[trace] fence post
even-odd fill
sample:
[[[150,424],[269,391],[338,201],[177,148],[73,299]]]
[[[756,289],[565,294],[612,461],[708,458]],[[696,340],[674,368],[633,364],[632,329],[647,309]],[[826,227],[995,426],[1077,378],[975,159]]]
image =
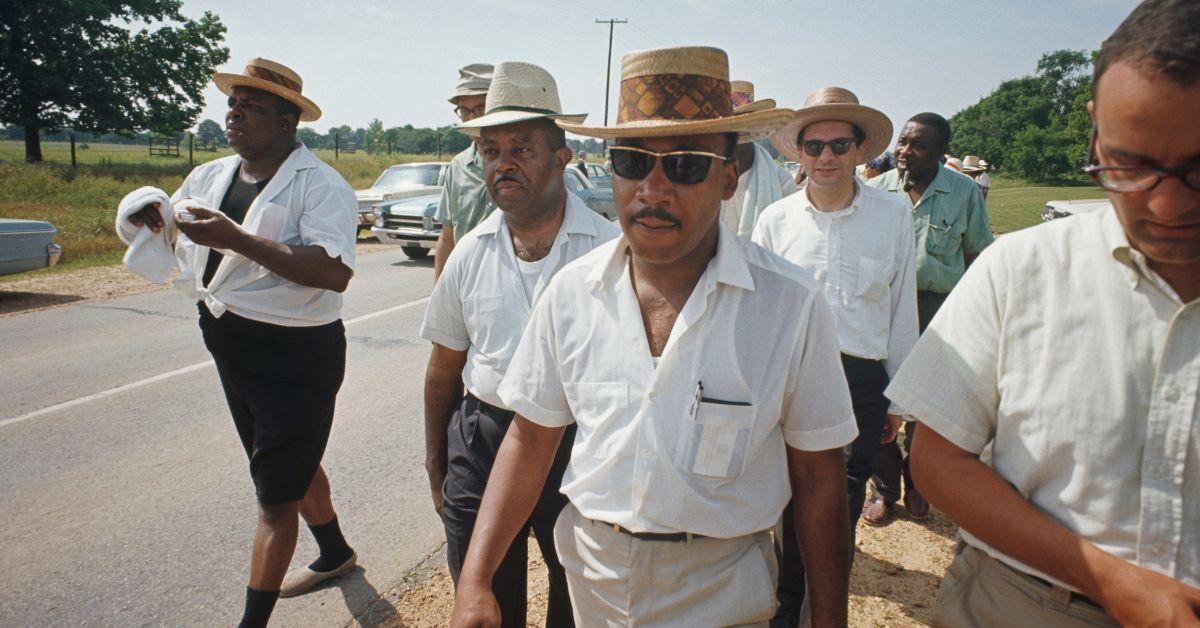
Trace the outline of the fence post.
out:
[[[194,135],[190,132],[188,133],[189,141],[189,168],[193,167],[193,161],[194,139]]]
[[[442,156],[442,138],[440,130],[437,134],[438,157],[438,161],[440,161]]]
[[[76,137],[73,132],[70,136],[70,145],[71,167],[74,170],[76,167]]]
[[[148,140],[149,154],[152,158],[153,154],[153,135],[152,133],[148,136]]]
[[[339,156],[340,148],[340,134],[337,132],[335,132],[335,161],[337,161]]]

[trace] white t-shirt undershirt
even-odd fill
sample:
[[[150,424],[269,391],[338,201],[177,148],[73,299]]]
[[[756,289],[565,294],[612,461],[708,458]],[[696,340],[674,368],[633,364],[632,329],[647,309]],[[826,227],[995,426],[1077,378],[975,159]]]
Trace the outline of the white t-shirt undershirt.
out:
[[[517,258],[518,265],[520,269],[522,283],[528,302],[532,303],[534,293],[544,265],[546,260],[550,256],[546,256],[539,260],[532,262],[528,262]]]

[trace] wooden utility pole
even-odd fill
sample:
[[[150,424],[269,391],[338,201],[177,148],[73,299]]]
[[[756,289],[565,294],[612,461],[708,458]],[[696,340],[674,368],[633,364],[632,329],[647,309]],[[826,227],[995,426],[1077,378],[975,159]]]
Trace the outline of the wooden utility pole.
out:
[[[71,168],[74,170],[76,167],[76,135],[73,133],[71,133],[70,138],[70,146]]]
[[[334,134],[335,136],[335,161],[337,161],[339,156],[340,148],[340,134],[336,130]]]
[[[610,28],[606,72],[604,113],[604,125],[608,126],[608,115],[610,98],[611,68],[611,62],[613,35],[613,29],[615,24],[624,24],[629,23],[627,19],[618,20],[614,19],[604,20],[596,19],[594,23],[601,24],[608,24]],[[605,149],[608,143],[604,141]]]

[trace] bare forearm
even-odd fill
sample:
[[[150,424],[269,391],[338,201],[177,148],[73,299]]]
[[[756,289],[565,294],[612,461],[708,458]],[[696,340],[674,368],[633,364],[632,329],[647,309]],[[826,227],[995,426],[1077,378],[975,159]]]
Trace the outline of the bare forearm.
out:
[[[425,439],[426,447],[426,464],[427,470],[441,474],[445,472],[447,461],[447,429],[453,411],[462,398],[463,392],[461,369],[456,373],[452,371],[438,368],[431,364],[427,371],[424,392]]]
[[[1077,588],[1094,599],[1101,599],[1097,576],[1110,569],[1111,561],[1119,559],[1097,548],[1039,511],[998,474],[972,454],[954,446],[930,429],[920,429],[915,437],[911,462],[912,474],[922,494],[961,527],[993,548],[1039,571]]]
[[[340,259],[331,258],[322,247],[313,245],[305,246],[295,246],[285,244],[246,233],[235,249],[235,251],[260,264],[281,277],[298,284],[310,287],[331,290],[337,292],[344,292],[353,273]]]
[[[441,230],[435,247],[434,274],[435,283],[439,278],[445,266],[446,260],[454,247],[454,231],[452,226],[446,223]]]
[[[844,458],[840,449],[818,452],[799,452],[789,449],[797,540],[801,549],[806,572],[813,575],[808,581],[812,603],[812,626],[847,626],[847,609],[849,570],[849,518],[847,502],[847,484]],[[799,456],[806,460],[798,466],[795,461]]]
[[[564,428],[547,428],[532,423],[518,415],[514,419],[499,449],[482,501],[460,580],[467,580],[483,586],[487,586],[519,530],[532,512],[540,495],[563,433]]]

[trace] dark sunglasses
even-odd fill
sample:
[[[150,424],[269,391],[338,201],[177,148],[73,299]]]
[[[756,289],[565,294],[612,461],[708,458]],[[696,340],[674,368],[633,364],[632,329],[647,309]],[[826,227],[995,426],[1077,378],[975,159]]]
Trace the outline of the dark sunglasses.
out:
[[[1096,152],[1098,140],[1094,127],[1089,149],[1089,165],[1082,170],[1091,176],[1104,190],[1121,193],[1152,191],[1165,177],[1177,177],[1193,190],[1200,191],[1200,165],[1196,164],[1169,168],[1153,166],[1109,166],[1099,165]]]
[[[670,151],[661,153],[630,146],[611,146],[609,150],[613,170],[616,175],[626,179],[635,180],[644,179],[653,169],[656,162],[661,159],[664,173],[671,182],[679,184],[690,185],[703,182],[707,177],[714,159],[728,162],[731,158],[709,152],[689,150]]]
[[[852,138],[838,138],[830,141],[814,140],[806,140],[801,142],[800,145],[805,153],[810,157],[819,157],[823,151],[825,146],[829,146],[834,155],[844,155],[856,144],[856,140]]]

